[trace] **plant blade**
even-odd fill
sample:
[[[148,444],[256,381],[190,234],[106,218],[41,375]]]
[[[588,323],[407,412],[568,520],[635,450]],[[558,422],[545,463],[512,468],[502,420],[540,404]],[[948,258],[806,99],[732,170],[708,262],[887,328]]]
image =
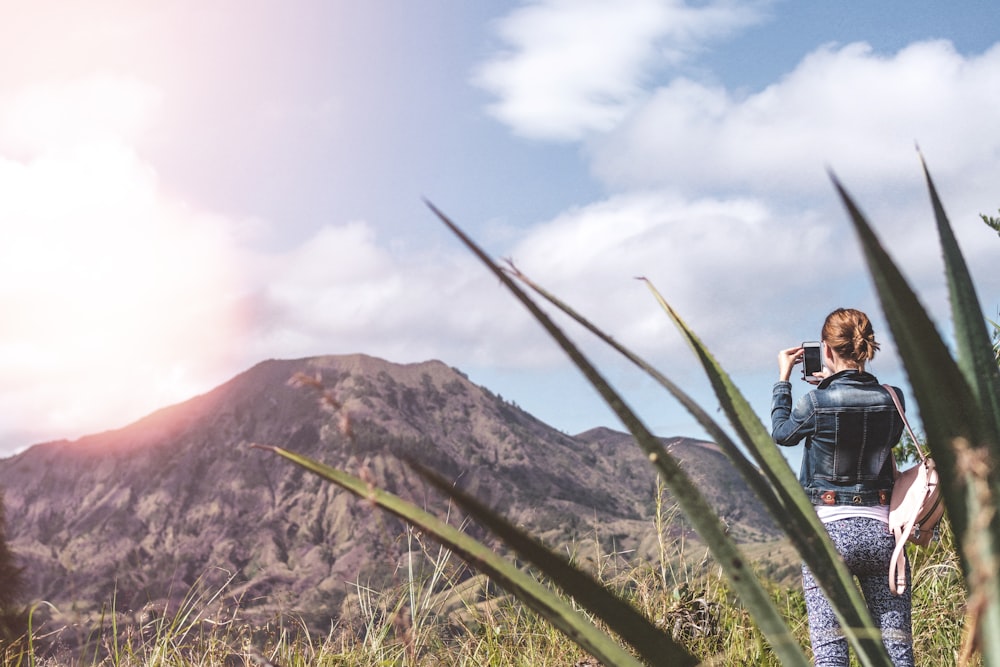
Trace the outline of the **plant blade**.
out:
[[[889,665],[890,661],[865,601],[803,490],[777,446],[742,393],[701,340],[647,280],[655,296],[695,352],[708,376],[722,408],[748,450],[752,453],[783,502],[786,533],[826,594],[846,636],[863,665]]]
[[[958,488],[955,451],[950,446],[958,436],[971,443],[979,441],[977,424],[981,419],[973,407],[974,397],[962,373],[953,359],[930,318],[874,233],[871,227],[852,199],[836,178],[831,176],[858,234],[881,304],[906,371],[921,414],[928,441],[942,478],[942,487],[953,528],[959,536],[966,532],[969,521],[963,491]]]
[[[426,481],[453,500],[470,515],[536,567],[579,604],[599,618],[628,643],[650,664],[667,663],[681,665],[696,665],[699,660],[657,628],[633,607],[613,594],[589,575],[575,567],[567,560],[512,524],[500,515],[414,460],[407,463]]]
[[[872,638],[877,634],[864,600],[812,507],[783,455],[760,423],[752,409],[706,348],[663,298],[649,280],[642,279],[691,344],[720,396],[720,401],[731,421],[737,422],[747,449],[753,453],[764,474],[752,465],[720,426],[687,394],[649,364],[627,349],[568,305],[514,269],[516,277],[652,377],[684,405],[733,463],[748,485],[786,534],[802,558],[816,575],[816,579],[833,603],[847,637],[862,657],[862,664],[888,664],[881,642]]]
[[[985,406],[987,416],[992,418],[984,426],[991,430],[986,439],[993,443],[1000,442],[1000,371],[984,320],[983,313],[971,276],[952,229],[926,163],[921,154],[921,161],[935,216],[945,264],[958,354],[958,361],[969,385],[974,389]],[[992,453],[994,459],[1000,459],[1000,452],[995,447]]]
[[[451,231],[483,262],[529,311],[564,351],[623,423],[649,458],[686,516],[715,556],[736,591],[784,665],[808,665],[805,657],[787,625],[739,549],[728,535],[723,524],[682,469],[577,347],[512,279],[454,223],[428,201],[428,206]]]
[[[997,500],[1000,496],[995,460],[998,444],[990,426],[996,418],[986,396],[977,396],[966,380],[966,375],[954,360],[924,309],[860,211],[841,184],[831,175],[858,233],[871,274],[918,404],[927,436],[927,443],[940,472],[942,493],[955,534],[959,537],[961,561],[969,589],[971,622],[982,644],[986,664],[1000,665],[1000,581],[995,563],[1000,544],[1000,516],[997,512]],[[950,272],[961,270],[955,258],[961,255],[956,244],[945,242]],[[961,318],[970,319],[968,295],[959,295]],[[964,345],[977,346],[977,336],[966,331]],[[945,236],[952,236],[942,209],[938,228],[946,227]],[[952,276],[948,279],[958,286],[964,279]],[[957,290],[972,289],[970,284]]]
[[[371,485],[347,473],[278,447],[256,445],[256,447],[270,451],[364,499],[376,506],[423,530],[450,549],[473,567],[487,574],[506,590],[516,596],[590,654],[610,665],[642,665],[632,655],[552,592],[527,574],[503,559],[488,547],[447,523],[394,495]]]

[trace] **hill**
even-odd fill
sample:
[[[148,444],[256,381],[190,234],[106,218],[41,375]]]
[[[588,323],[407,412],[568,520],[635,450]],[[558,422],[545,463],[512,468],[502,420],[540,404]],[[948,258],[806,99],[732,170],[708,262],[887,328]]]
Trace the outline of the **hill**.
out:
[[[0,462],[0,487],[5,491],[9,544],[25,566],[28,595],[86,616],[115,600],[116,607],[127,611],[178,599],[199,581],[211,585],[230,579],[225,598],[253,619],[292,613],[321,629],[339,615],[351,582],[377,582],[391,577],[407,548],[399,522],[251,444],[274,444],[372,479],[375,484],[442,514],[449,510],[398,458],[404,454],[428,465],[557,547],[597,536],[609,549],[650,553],[655,480],[648,464],[629,436],[601,427],[573,437],[553,429],[439,361],[400,365],[362,355],[264,361],[207,394],[162,410],[124,428],[69,441],[43,443]],[[760,542],[776,536],[726,459],[713,445],[683,438],[664,440],[741,539]],[[296,376],[310,378],[326,391],[289,383]]]

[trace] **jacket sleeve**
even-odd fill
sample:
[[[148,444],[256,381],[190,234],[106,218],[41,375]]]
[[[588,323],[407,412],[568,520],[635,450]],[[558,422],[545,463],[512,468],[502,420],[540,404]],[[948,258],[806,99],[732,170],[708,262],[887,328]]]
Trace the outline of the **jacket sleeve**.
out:
[[[802,397],[793,410],[792,403],[791,383],[787,381],[780,381],[774,384],[772,399],[771,419],[772,425],[772,437],[778,445],[787,446],[794,446],[804,438],[815,433],[815,410],[808,394]]]

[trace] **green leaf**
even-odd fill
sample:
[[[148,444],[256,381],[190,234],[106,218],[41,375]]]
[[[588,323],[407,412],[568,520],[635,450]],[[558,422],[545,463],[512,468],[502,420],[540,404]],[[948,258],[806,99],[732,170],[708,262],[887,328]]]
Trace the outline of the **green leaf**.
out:
[[[772,515],[781,522],[785,515],[784,505],[760,470],[742,452],[726,432],[695,400],[676,384],[649,363],[624,346],[584,317],[570,306],[513,267],[510,272],[519,280],[581,325],[648,375],[677,399],[706,431],[716,445],[726,454],[740,475],[763,503],[774,510]],[[787,462],[782,457],[782,462],[787,469]]]
[[[783,664],[788,665],[808,665],[805,657],[790,630],[736,544],[728,536],[724,525],[686,474],[618,394],[583,354],[527,294],[516,285],[511,277],[487,255],[445,215],[428,202],[428,206],[441,220],[498,278],[531,313],[567,354],[622,422],[649,458],[690,522],[714,555],[727,577]]]
[[[694,351],[709,378],[721,406],[746,447],[754,456],[782,501],[785,515],[777,518],[785,527],[786,533],[826,594],[847,638],[858,654],[858,659],[864,665],[891,665],[890,661],[864,599],[818,517],[815,510],[780,450],[736,385],[704,344],[654,288],[649,284],[654,294]]]
[[[1000,376],[993,347],[984,321],[983,312],[968,269],[922,154],[921,161],[934,213],[944,258],[955,333],[959,367],[978,398],[982,415],[983,441],[972,441],[987,450],[992,461],[1000,460]],[[992,601],[985,608],[978,625],[984,653],[993,665],[1000,661],[1000,584],[995,567],[976,565],[995,557],[1000,541],[1000,524],[996,516],[996,499],[1000,497],[1000,486],[995,476],[985,484],[992,487],[992,503],[984,505],[977,492],[966,495],[972,524],[967,539],[963,541],[979,593]],[[982,526],[976,525],[983,512],[993,512],[993,520]]]
[[[985,664],[1000,665],[1000,584],[996,564],[1000,546],[1000,516],[996,503],[1000,495],[996,465],[995,411],[989,386],[977,383],[981,395],[975,393],[915,295],[849,195],[834,176],[833,179],[860,238],[873,280],[917,401],[927,437],[927,444],[940,473],[942,493],[953,529],[959,538],[961,561],[969,588],[971,623],[982,645]],[[972,288],[961,255],[932,184],[929,182],[945,253],[954,308],[958,311],[960,344],[967,358],[981,358],[976,348],[983,343],[973,331],[971,306],[978,301],[967,293]]]
[[[930,450],[942,476],[942,488],[950,518],[956,534],[963,535],[968,528],[969,518],[963,489],[959,488],[955,453],[952,444],[957,436],[970,443],[981,441],[979,424],[982,418],[977,412],[974,395],[930,318],[876,236],[865,218],[839,181],[830,175],[857,231],[880,301],[919,407]]]
[[[566,559],[553,551],[465,492],[412,459],[407,463],[424,479],[440,491],[450,497],[472,517],[520,554],[522,558],[533,565],[579,604],[601,620],[633,648],[648,664],[696,665],[700,661],[653,624],[628,603],[622,600],[588,574],[575,567]]]
[[[800,555],[816,575],[817,581],[831,599],[848,639],[862,657],[862,664],[888,664],[888,658],[880,641],[873,638],[877,633],[864,600],[812,507],[799,482],[775,443],[764,429],[756,415],[709,352],[648,280],[641,278],[686,337],[703,363],[729,418],[735,422],[746,446],[761,466],[757,469],[746,458],[729,436],[708,413],[675,384],[648,363],[620,344],[568,305],[532,281],[513,267],[513,275],[648,374],[675,397],[692,415],[728,457],[766,509],[784,531]]]
[[[982,309],[967,266],[949,222],[926,164],[921,155],[921,160],[934,212],[943,253],[949,290],[959,363],[968,383],[976,392],[986,410],[987,417],[993,417],[983,426],[989,430],[986,437],[989,442],[1000,443],[1000,369],[997,364],[993,347],[985,322]],[[1000,451],[995,447],[992,453],[995,459],[1000,459]]]
[[[393,494],[377,488],[356,477],[308,458],[277,447],[256,445],[261,449],[271,451],[413,525],[422,530],[447,547],[471,566],[487,574],[502,587],[545,618],[555,627],[593,656],[609,665],[642,665],[630,653],[550,590],[484,545],[456,528]]]

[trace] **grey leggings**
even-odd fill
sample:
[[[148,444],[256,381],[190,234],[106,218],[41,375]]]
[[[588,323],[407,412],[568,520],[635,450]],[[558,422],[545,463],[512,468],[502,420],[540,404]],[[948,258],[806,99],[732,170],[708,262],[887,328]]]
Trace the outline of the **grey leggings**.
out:
[[[875,623],[881,629],[883,642],[895,667],[912,667],[914,663],[911,629],[911,602],[909,561],[906,565],[907,591],[901,596],[894,596],[888,587],[888,566],[895,544],[894,539],[886,524],[876,519],[856,517],[836,521],[825,525],[835,546],[844,559],[850,572],[859,580],[862,592]],[[803,586],[808,616],[810,636],[815,666],[830,667],[848,665],[848,643],[830,606],[807,567],[803,567]]]

